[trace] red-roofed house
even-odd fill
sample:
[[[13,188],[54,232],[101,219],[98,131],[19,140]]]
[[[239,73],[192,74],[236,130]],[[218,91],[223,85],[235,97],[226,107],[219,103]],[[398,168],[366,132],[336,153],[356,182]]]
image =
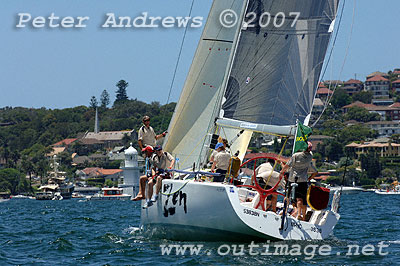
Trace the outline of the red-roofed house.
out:
[[[348,113],[349,108],[357,106],[366,109],[371,113],[378,113],[381,117],[382,120],[386,120],[386,117],[390,117],[391,120],[400,120],[400,108],[389,106],[379,106],[372,104],[366,104],[359,101],[357,101],[353,103],[342,107],[344,111],[344,113]]]
[[[400,144],[392,143],[378,143],[373,141],[371,142],[367,142],[359,144],[355,143],[354,142],[345,146],[345,149],[351,153],[356,155],[358,157],[362,154],[373,153],[377,153],[379,157],[399,157],[400,155]]]
[[[377,71],[375,72],[374,72],[368,75],[367,78],[368,79],[378,75],[383,77],[385,78],[389,78],[389,75],[386,73]]]
[[[362,81],[354,79],[351,79],[345,82],[344,81],[344,86],[341,88],[346,91],[348,95],[352,96],[352,95],[361,91],[363,87]]]
[[[365,90],[373,92],[373,97],[376,98],[388,98],[389,96],[389,91],[390,81],[386,78],[385,78],[380,75],[376,75],[372,77],[367,79],[365,83]]]
[[[55,147],[66,147],[70,145],[72,143],[78,139],[75,138],[69,138],[65,139],[53,144],[52,146]]]
[[[332,95],[333,95],[333,91],[325,87],[321,87],[323,88],[319,88],[316,93],[316,97],[321,99],[322,100],[323,100]]]
[[[397,80],[392,82],[392,89],[397,92],[400,92],[400,79]]]
[[[399,68],[395,68],[397,69],[393,69],[395,70],[391,73],[394,75],[398,78],[400,78],[400,69]]]
[[[123,174],[123,170],[121,169],[106,169],[95,167],[90,167],[84,169],[77,172],[78,177],[79,177],[83,180],[85,180],[89,178],[104,178],[105,180],[109,179],[114,182],[121,178]]]

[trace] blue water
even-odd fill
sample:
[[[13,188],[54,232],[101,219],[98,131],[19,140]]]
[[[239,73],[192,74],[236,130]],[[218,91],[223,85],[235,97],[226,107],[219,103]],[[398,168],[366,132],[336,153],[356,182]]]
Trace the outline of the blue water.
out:
[[[273,245],[288,244],[293,252],[293,245],[300,245],[303,255],[250,255],[247,246],[244,250],[244,254],[235,256],[231,252],[227,255],[219,255],[218,250],[221,244],[238,245],[247,243],[178,242],[152,238],[150,234],[138,230],[140,219],[140,207],[138,202],[124,201],[103,201],[92,202],[74,200],[56,201],[12,200],[0,203],[0,265],[257,265],[389,265],[400,265],[400,196],[379,195],[370,192],[342,195],[341,219],[330,238],[323,241],[270,243],[270,253],[274,252]],[[162,255],[160,245],[169,245],[180,244],[204,245],[199,255]],[[374,255],[346,255],[349,245],[365,246],[369,244],[376,248]],[[331,245],[331,255],[317,255],[313,257],[302,250],[308,245]],[[377,255],[377,244],[382,241],[387,247],[382,247],[382,252],[388,255]],[[262,253],[265,249],[261,246],[269,243],[257,243],[261,247],[254,249]],[[226,248],[220,248],[220,252],[226,252]]]

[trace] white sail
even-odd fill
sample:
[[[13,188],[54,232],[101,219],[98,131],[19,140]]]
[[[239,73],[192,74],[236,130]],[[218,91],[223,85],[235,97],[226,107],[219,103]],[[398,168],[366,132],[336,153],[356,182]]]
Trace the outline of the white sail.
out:
[[[219,111],[219,103],[223,93],[223,88],[224,80],[227,75],[239,30],[240,23],[233,27],[223,27],[220,21],[220,16],[224,10],[229,9],[233,11],[240,16],[244,11],[247,1],[239,0],[220,0],[214,2],[211,8],[209,16],[203,32],[190,69],[185,84],[168,129],[169,134],[165,142],[164,149],[177,157],[177,166],[181,169],[185,169],[191,167],[195,162],[198,166],[199,158],[204,157],[208,150],[204,147],[205,143],[208,139],[214,124],[214,120],[217,116]]]

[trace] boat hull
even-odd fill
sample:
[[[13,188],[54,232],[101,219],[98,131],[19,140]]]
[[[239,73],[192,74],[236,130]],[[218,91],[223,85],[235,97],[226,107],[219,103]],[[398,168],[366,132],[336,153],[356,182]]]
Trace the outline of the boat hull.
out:
[[[322,212],[314,220],[322,221],[318,224],[300,221],[291,217],[286,218],[283,230],[279,230],[281,225],[281,216],[271,212],[266,212],[252,208],[250,203],[242,203],[239,198],[239,187],[217,183],[207,183],[179,180],[164,180],[162,188],[163,195],[153,206],[142,209],[141,222],[145,232],[150,233],[155,237],[177,240],[236,241],[242,241],[262,239],[275,240],[291,240],[324,239],[330,235],[340,216],[330,211]]]

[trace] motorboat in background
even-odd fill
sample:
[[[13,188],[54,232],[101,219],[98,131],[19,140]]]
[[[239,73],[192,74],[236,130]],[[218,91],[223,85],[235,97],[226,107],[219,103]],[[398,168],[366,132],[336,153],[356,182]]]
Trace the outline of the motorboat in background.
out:
[[[98,193],[92,196],[87,196],[86,199],[89,200],[129,200],[131,199],[131,195],[125,194],[123,194],[123,189],[121,188],[116,188],[112,187],[114,188],[102,188],[101,193]]]

